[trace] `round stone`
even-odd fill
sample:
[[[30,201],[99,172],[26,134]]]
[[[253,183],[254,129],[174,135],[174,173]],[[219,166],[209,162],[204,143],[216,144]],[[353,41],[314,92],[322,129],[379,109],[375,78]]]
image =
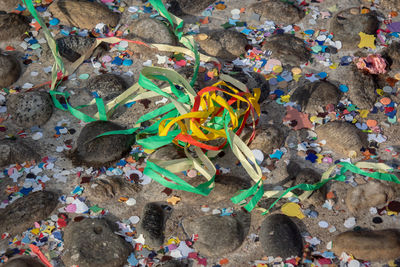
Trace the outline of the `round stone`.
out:
[[[27,256],[22,256],[20,257],[14,257],[10,259],[7,263],[2,266],[4,267],[47,267],[43,264],[37,259],[33,257]]]
[[[35,152],[36,150],[31,147],[23,141],[21,140],[4,139],[0,141],[0,166],[4,166],[12,164],[21,163],[27,161],[36,160],[36,161],[40,160],[40,156]]]
[[[128,243],[122,238],[113,232],[119,228],[104,219],[95,219],[87,218],[81,221],[69,223],[64,232],[64,239],[65,253],[62,258],[66,266],[78,265],[81,267],[101,266],[108,267],[119,267],[125,264],[131,251],[130,244]]]
[[[301,20],[305,15],[304,11],[299,8],[293,4],[281,1],[277,1],[273,0],[274,1],[264,1],[253,4],[249,6],[248,10],[257,14],[260,15],[263,20],[269,20],[273,21],[278,24],[292,24],[297,22]],[[246,9],[246,13],[248,12]]]
[[[116,97],[120,94],[124,92],[127,88],[126,82],[119,76],[114,74],[103,74],[96,76],[92,77],[88,82],[87,87],[91,92],[97,92],[100,97],[107,101],[112,99]]]
[[[48,121],[51,116],[53,112],[53,108],[52,101],[49,94],[47,92],[37,91],[32,91],[28,92],[15,94],[10,95],[7,101],[7,108],[12,117],[12,120],[19,126],[25,128],[29,128],[33,126],[38,126],[42,125]]]
[[[93,38],[74,35],[68,35],[70,36],[65,36],[57,39],[56,41],[57,47],[58,45],[60,55],[68,60],[68,61],[73,62],[77,60],[87,51],[91,48],[95,41],[95,39]]]
[[[30,22],[28,18],[24,16],[12,13],[9,13],[5,14],[0,14],[0,39],[3,41],[8,41],[17,38],[19,38],[26,32],[30,29],[29,22]]]
[[[141,39],[145,42],[150,44],[154,43],[155,44],[165,44],[174,45],[176,42],[175,37],[166,25],[161,21],[156,19],[148,18],[143,18],[145,19],[140,19],[133,21],[133,23],[128,29],[132,35]]]
[[[90,166],[97,167],[106,166],[122,158],[127,153],[130,151],[130,147],[134,141],[134,135],[115,134],[98,137],[97,136],[104,133],[112,131],[124,130],[125,128],[109,121],[96,121],[88,124],[83,128],[77,140],[76,147],[70,156],[75,164],[79,165],[84,164]]]
[[[10,55],[8,55],[0,54],[0,86],[1,88],[8,87],[18,80],[21,74],[21,68],[20,64],[14,56]]]

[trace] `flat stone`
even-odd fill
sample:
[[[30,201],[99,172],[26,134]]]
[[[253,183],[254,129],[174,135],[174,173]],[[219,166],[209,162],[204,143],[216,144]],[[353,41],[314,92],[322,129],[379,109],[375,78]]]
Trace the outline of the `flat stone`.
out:
[[[119,14],[112,11],[105,5],[95,2],[84,1],[76,0],[59,0],[50,5],[48,10],[52,13],[53,17],[58,18],[62,25],[74,26],[83,29],[90,29],[94,28],[97,24],[102,23],[109,25],[113,27],[117,26],[120,18]]]
[[[10,12],[17,8],[18,6],[18,4],[22,3],[19,0],[0,0],[0,4],[1,10],[3,10],[7,12]]]
[[[347,82],[346,83],[349,89],[348,93],[349,97],[353,104],[355,104],[358,108],[362,109],[366,109],[368,110],[372,108],[376,101],[377,95],[375,94],[376,84],[372,76],[359,71],[354,65],[344,74],[343,80]]]
[[[379,6],[386,9],[389,11],[400,11],[400,2],[397,0],[381,0]]]
[[[83,128],[76,142],[76,148],[70,155],[73,160],[74,164],[80,165],[83,164],[94,167],[98,166],[99,167],[108,165],[122,158],[125,154],[129,152],[134,141],[134,135],[129,135],[119,134],[108,135],[96,138],[99,135],[111,131],[124,130],[125,128],[109,121],[96,121],[88,124]]]
[[[117,228],[105,219],[95,219],[87,218],[81,221],[69,223],[64,232],[64,237],[65,253],[62,258],[66,266],[78,265],[82,267],[102,266],[107,267],[122,267],[127,261],[127,259],[132,250],[131,245],[122,238],[114,233]]]
[[[21,66],[17,59],[12,55],[8,55],[0,54],[0,86],[1,88],[8,87],[18,80],[21,74]]]
[[[135,37],[141,38],[145,43],[152,44],[152,43],[159,44],[166,44],[173,45],[176,43],[176,39],[173,33],[169,29],[166,24],[159,20],[150,18],[144,18],[142,19],[134,20],[131,25],[128,29],[131,35]]]
[[[334,33],[334,40],[341,40],[343,49],[357,49],[360,39],[359,33],[362,32],[366,34],[375,35],[379,27],[379,22],[375,12],[370,12],[366,14],[362,14],[358,11],[357,14],[352,14],[351,11],[354,8],[351,8],[340,11],[331,19],[330,23],[330,27],[329,31]],[[357,7],[354,9],[358,9]]]
[[[78,36],[74,35],[71,35],[62,37],[56,39],[56,43],[59,49],[59,51],[60,55],[66,59],[71,62],[75,62],[77,60],[91,48],[95,41],[95,39],[90,37]]]
[[[22,163],[28,161],[34,160],[36,161],[40,160],[40,156],[37,154],[36,150],[29,146],[26,142],[21,140],[4,139],[0,141],[0,151],[2,151],[0,154],[0,166],[7,166],[11,164]]]
[[[328,82],[324,81],[320,81],[318,82],[308,83],[303,87],[299,88],[295,91],[291,97],[291,101],[296,102],[302,107],[302,111],[311,114],[315,115],[320,112],[324,112],[324,108],[329,104],[333,104],[336,106],[339,101],[341,97],[341,93],[338,88],[334,85]]]
[[[193,15],[198,14],[205,10],[206,8],[215,2],[215,0],[168,0],[167,2],[170,6],[167,10],[177,16],[181,16],[187,14],[191,14]]]
[[[20,198],[16,200],[12,203],[8,205],[5,209],[0,209],[0,233],[8,232],[12,236],[19,234],[25,231],[29,228],[33,227],[34,222],[40,221],[48,218],[57,205],[58,201],[57,196],[53,192],[45,191],[40,191],[32,193],[28,195]]]
[[[193,234],[198,234],[198,240],[194,243],[194,248],[207,257],[220,257],[226,254],[234,251],[239,248],[244,240],[245,236],[244,230],[242,225],[238,220],[231,216],[225,216],[207,215],[209,216],[204,216],[193,219],[185,219],[183,222],[184,229],[190,236]]]
[[[351,213],[356,214],[363,211],[368,208],[373,207],[379,207],[385,204],[396,197],[395,191],[393,188],[378,181],[369,181],[368,183],[356,186],[352,188],[347,191],[346,200],[346,205]]]
[[[111,201],[117,202],[120,197],[130,197],[136,195],[136,193],[140,191],[140,186],[133,183],[128,183],[125,178],[115,176],[104,179],[97,179],[91,182],[90,186],[87,186],[85,191],[88,195],[88,199],[97,203],[103,203],[107,204]]]
[[[5,14],[0,14],[0,39],[3,41],[8,41],[17,38],[21,38],[22,35],[30,29],[29,23],[30,21],[27,17],[17,14],[12,13],[9,13]]]
[[[88,82],[87,87],[91,92],[97,92],[100,97],[107,101],[112,99],[116,97],[120,94],[124,92],[128,87],[126,83],[120,76],[113,74],[107,73],[109,74],[103,74],[92,77]]]
[[[366,231],[351,231],[342,233],[336,236],[333,240],[333,245],[332,250],[338,257],[344,252],[352,255],[356,258],[362,260],[378,262],[379,261],[388,261],[397,259],[400,255],[400,232],[393,229],[388,230]]]
[[[326,145],[330,148],[337,153],[347,156],[354,152],[356,152],[358,156],[361,155],[360,149],[368,145],[366,134],[357,129],[354,125],[346,122],[333,121],[325,124],[316,128],[316,132],[318,136],[318,140],[326,140]]]
[[[15,94],[10,95],[7,100],[7,111],[12,115],[12,119],[18,126],[26,129],[35,126],[39,126],[45,124],[50,118],[53,112],[53,106],[51,98],[49,93],[40,91],[32,91],[28,92]]]
[[[163,244],[164,240],[164,233],[166,216],[164,211],[160,204],[156,203],[147,203],[144,208],[140,223],[138,229],[137,229],[139,234],[143,234],[145,240],[145,244],[146,244],[155,249],[157,249]]]
[[[273,21],[278,24],[284,24],[286,25],[295,23],[302,19],[305,15],[304,11],[300,10],[299,8],[292,4],[278,0],[268,0],[266,1],[260,2],[250,5],[248,9],[250,13],[253,12],[261,16],[262,20],[268,20]]]
[[[245,35],[236,31],[230,30],[217,30],[209,33],[205,39],[199,37],[202,35],[195,36],[195,40],[199,43],[200,48],[210,55],[226,60],[233,60],[246,52],[245,48],[248,43]]]
[[[270,215],[262,222],[259,235],[262,246],[266,255],[276,257],[281,257],[285,259],[289,257],[296,256],[301,256],[303,247],[302,238],[298,229],[296,225],[288,216],[281,214],[274,214]]]
[[[262,48],[264,50],[268,50],[272,52],[271,58],[279,59],[284,65],[300,66],[302,64],[307,62],[311,57],[311,55],[305,44],[303,40],[291,34],[276,34],[267,38],[265,43]]]
[[[43,264],[35,258],[28,256],[22,256],[20,257],[14,257],[10,259],[7,263],[2,266],[6,267],[45,267],[45,265]]]

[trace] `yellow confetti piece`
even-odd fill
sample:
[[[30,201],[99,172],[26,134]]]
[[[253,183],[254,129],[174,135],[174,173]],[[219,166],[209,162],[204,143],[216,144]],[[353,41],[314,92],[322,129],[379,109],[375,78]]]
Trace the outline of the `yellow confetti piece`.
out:
[[[180,242],[179,238],[175,237],[168,239],[167,244],[168,245],[175,244],[179,244]]]
[[[181,201],[181,198],[176,196],[173,196],[169,198],[168,197],[167,202],[173,205],[175,205]]]
[[[361,39],[359,44],[358,47],[361,48],[365,48],[363,47],[369,48],[376,49],[375,42],[376,37],[373,35],[366,34],[362,32],[360,32],[359,35]]]
[[[35,235],[38,235],[40,231],[40,229],[39,228],[35,228],[31,230],[31,233]]]
[[[400,80],[400,73],[396,73],[394,76],[394,77],[396,80]]]
[[[152,149],[144,149],[144,151],[146,154],[150,154],[154,152],[156,150]]]
[[[322,158],[323,160],[324,156],[320,154],[316,154],[316,155],[318,158],[316,160],[317,163],[322,163]]]
[[[295,203],[289,202],[291,203],[285,203],[281,208],[281,212],[286,215],[290,217],[296,217],[300,219],[302,219],[305,217],[301,210],[299,205]]]
[[[369,112],[369,110],[362,109],[364,110],[359,110],[360,117],[362,118],[366,118],[368,116]]]
[[[287,103],[290,101],[290,95],[282,95],[281,97],[281,101]]]
[[[299,74],[296,75],[293,75],[293,79],[297,82],[299,81],[299,79],[303,76]]]
[[[328,67],[331,69],[337,69],[337,68],[339,65],[339,63],[334,63]]]
[[[389,216],[393,215],[397,216],[398,214],[398,212],[387,210],[387,215]]]
[[[281,73],[283,70],[282,66],[278,65],[276,65],[273,67],[273,71],[276,73]]]
[[[55,226],[47,226],[47,228],[43,231],[41,232],[46,233],[50,235],[55,228]]]
[[[382,89],[376,89],[377,94],[381,96],[385,93],[384,92]]]
[[[302,71],[300,68],[296,67],[295,68],[291,68],[293,69],[291,70],[293,74],[293,75],[297,75],[301,73]]]

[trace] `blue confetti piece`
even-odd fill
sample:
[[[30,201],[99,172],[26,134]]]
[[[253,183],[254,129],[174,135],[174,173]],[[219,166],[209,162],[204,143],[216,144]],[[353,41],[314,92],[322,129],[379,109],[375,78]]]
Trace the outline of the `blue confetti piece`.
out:
[[[30,239],[27,235],[20,241],[25,244],[29,244],[31,240]]]
[[[100,97],[97,92],[93,91],[92,93],[91,91],[92,96],[95,98],[99,98]]]
[[[32,45],[33,44],[35,44],[39,42],[35,39],[31,39],[27,42]]]
[[[244,35],[249,35],[252,31],[252,30],[246,28],[242,30],[241,33],[246,34]]]
[[[137,101],[131,101],[133,102],[125,103],[124,106],[129,108],[133,106],[136,102]]]
[[[269,80],[269,84],[272,85],[277,85],[278,82],[276,78],[272,78]]]
[[[55,26],[59,24],[60,22],[60,20],[56,18],[53,18],[53,19],[49,21],[49,24],[53,26]]]
[[[23,187],[19,192],[24,195],[28,195],[33,189],[31,186],[31,188],[27,188]]]
[[[309,35],[313,35],[315,32],[315,31],[311,29],[309,30],[304,31],[305,34]]]
[[[339,87],[340,91],[344,92],[345,93],[349,91],[349,88],[345,85],[341,84]]]
[[[139,262],[135,257],[134,253],[131,253],[127,260],[130,265],[133,266],[137,266]]]
[[[283,152],[279,150],[276,150],[273,154],[269,154],[270,158],[273,159],[275,158],[279,160],[283,156]]]
[[[121,160],[115,165],[120,166],[124,166],[128,163],[124,160]]]
[[[312,153],[309,153],[306,157],[305,159],[311,161],[309,162],[315,163],[318,158],[319,157]]]
[[[152,11],[152,7],[150,6],[148,7],[144,6],[143,9],[144,13],[151,13]]]
[[[113,61],[111,63],[119,66],[122,65],[123,61],[120,57],[115,57]]]
[[[79,186],[76,186],[72,192],[70,193],[74,195],[76,194],[80,194],[78,195],[82,194],[83,190],[83,188]]]
[[[19,4],[16,10],[21,11],[23,11],[27,9]]]
[[[272,93],[275,94],[278,96],[282,96],[284,93],[284,91],[277,89],[279,90],[276,90]]]
[[[229,24],[234,25],[236,25],[236,22],[239,22],[239,20],[235,20],[230,18],[229,20]]]
[[[125,59],[123,62],[123,65],[126,66],[131,66],[133,64],[133,60],[129,59]]]
[[[59,32],[63,35],[67,36],[71,33],[70,32],[63,29]]]
[[[47,9],[47,7],[43,6],[40,6],[36,7],[36,10],[39,12],[45,12]]]
[[[61,232],[57,231],[53,232],[52,234],[55,239],[57,239],[61,241],[63,241]]]
[[[276,79],[277,79],[277,82],[281,82],[285,80],[284,78],[279,75],[278,75]]]
[[[328,76],[326,72],[321,72],[317,74],[319,75],[318,76],[323,79],[327,77]]]

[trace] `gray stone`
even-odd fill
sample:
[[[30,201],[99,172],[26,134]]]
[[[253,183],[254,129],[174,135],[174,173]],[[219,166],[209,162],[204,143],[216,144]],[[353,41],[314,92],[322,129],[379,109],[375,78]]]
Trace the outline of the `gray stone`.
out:
[[[93,219],[87,218],[79,222],[73,222],[69,223],[64,232],[64,237],[65,253],[62,258],[66,266],[78,265],[82,267],[102,266],[107,267],[122,267],[127,261],[127,259],[132,249],[129,243],[128,243],[122,238],[114,233],[117,228],[105,219]]]
[[[133,23],[128,29],[133,36],[136,37],[141,38],[144,42],[149,44],[153,43],[158,44],[166,44],[173,45],[176,43],[176,39],[174,35],[166,25],[161,21],[156,19],[148,18],[144,18],[133,21]]]
[[[194,243],[194,248],[206,256],[211,257],[220,257],[226,254],[234,251],[239,248],[244,240],[245,236],[244,230],[242,225],[238,220],[231,216],[223,216],[207,215],[209,216],[204,216],[193,219],[184,219],[183,225],[185,230],[190,236],[193,234],[198,234],[198,240]]]
[[[134,135],[114,134],[95,138],[99,135],[111,131],[124,130],[123,127],[109,121],[96,121],[88,124],[83,128],[76,142],[76,147],[70,155],[74,163],[78,165],[84,164],[85,165],[96,167],[106,166],[120,159],[129,152],[134,140]]]
[[[354,214],[365,211],[367,208],[380,206],[385,204],[389,201],[394,200],[396,196],[394,188],[377,181],[369,181],[368,183],[356,186],[352,188],[347,191],[346,200],[346,205],[350,212]]]
[[[6,166],[11,164],[22,163],[28,161],[34,160],[36,161],[40,160],[40,157],[34,149],[21,140],[2,139],[4,140],[0,140],[0,166]]]
[[[302,19],[305,15],[304,11],[300,10],[299,8],[292,4],[278,0],[268,0],[261,2],[255,3],[249,6],[248,10],[257,14],[261,16],[262,20],[271,20],[278,24],[284,24],[286,25],[295,23]]]
[[[215,2],[215,0],[168,0],[166,1],[169,5],[168,11],[172,13],[177,16],[181,16],[186,14],[190,14],[195,15],[200,13],[206,9],[209,6]]]
[[[268,50],[272,52],[271,58],[275,58],[281,61],[285,65],[299,66],[302,64],[307,62],[311,57],[311,55],[305,44],[303,40],[291,34],[276,34],[267,38],[265,43],[262,48],[264,50]]]
[[[352,66],[344,75],[343,80],[347,81],[346,85],[347,85],[349,89],[348,93],[349,97],[353,104],[355,104],[358,108],[363,109],[371,109],[375,103],[378,96],[375,94],[376,84],[372,76],[359,71],[356,66]]]
[[[126,83],[120,76],[113,74],[103,74],[96,76],[92,77],[88,82],[87,88],[92,92],[97,92],[100,97],[107,101],[112,99],[116,97],[120,94],[124,92],[128,87]]]
[[[397,259],[400,255],[400,232],[393,229],[387,229],[389,230],[367,231],[351,231],[342,233],[336,236],[333,240],[333,244],[332,251],[339,257],[344,252],[352,255],[359,260],[374,261],[376,262],[381,261],[389,262],[388,261]]]
[[[116,176],[105,179],[97,179],[92,182],[89,186],[85,188],[85,191],[88,195],[88,199],[97,203],[102,203],[106,204],[112,201],[117,201],[121,197],[128,197],[133,196],[140,191],[140,186],[136,184],[132,183],[128,183],[125,178]]]
[[[233,60],[246,52],[245,48],[248,43],[246,38],[243,34],[236,31],[230,30],[218,30],[210,33],[206,36],[204,35],[200,35],[196,36],[196,40],[199,44],[200,48],[210,55],[226,60]]]
[[[333,121],[325,124],[316,128],[316,132],[318,136],[318,140],[326,140],[326,144],[329,148],[333,149],[334,152],[348,156],[352,153],[356,152],[358,156],[361,155],[360,149],[363,147],[367,147],[368,143],[366,134],[357,129],[355,126],[347,122]]]
[[[166,216],[164,211],[160,204],[156,203],[147,203],[143,210],[143,214],[140,221],[138,229],[138,233],[143,235],[145,240],[145,244],[146,244],[155,249],[157,249],[163,244],[164,240],[164,233]]]
[[[0,0],[0,9],[6,11],[6,12],[10,12],[17,8],[18,6],[18,4],[22,3],[19,0]]]
[[[390,67],[393,70],[399,70],[400,68],[400,42],[393,42],[393,43],[389,45],[389,47],[385,50],[384,54],[386,57]]]
[[[379,22],[375,12],[370,12],[366,14],[361,14],[358,10],[358,14],[352,14],[351,11],[355,11],[359,9],[357,7],[351,8],[340,11],[331,19],[329,31],[334,33],[334,40],[341,40],[343,49],[356,49],[361,39],[360,38],[359,33],[362,32],[368,34],[375,35],[379,27]]]
[[[7,263],[2,266],[6,267],[45,267],[45,265],[41,263],[38,259],[28,256],[23,256],[19,257],[11,258]]]
[[[294,256],[301,256],[303,247],[302,238],[298,229],[296,225],[288,216],[281,214],[274,214],[270,215],[262,222],[259,237],[266,256],[281,257],[285,259]]]
[[[47,92],[37,91],[32,91],[28,92],[15,94],[10,95],[7,101],[7,108],[8,112],[12,115],[12,119],[19,127],[29,128],[33,126],[39,126],[44,124],[48,121],[51,116],[53,112],[53,106],[52,101],[50,96]]]
[[[397,0],[381,0],[380,3],[380,7],[387,9],[389,11],[400,11],[400,2]]]
[[[320,182],[321,178],[321,175],[312,169],[307,168],[301,169],[299,165],[291,162],[288,166],[288,173],[294,173],[294,179],[291,186],[294,186],[300,184],[314,184]],[[301,203],[310,204],[315,206],[319,206],[323,204],[325,200],[326,190],[325,186],[321,188],[312,192],[310,196]],[[297,189],[292,192],[298,195],[300,195],[305,192],[301,189]],[[290,167],[293,170],[289,170]]]
[[[58,45],[60,55],[66,59],[71,62],[75,62],[77,60],[91,48],[95,41],[95,39],[90,37],[86,37],[74,35],[68,35],[70,36],[65,36],[57,39],[56,41],[57,47]],[[97,52],[99,48],[100,47],[97,48]],[[96,52],[93,53],[96,54]]]
[[[11,13],[7,13],[9,14],[0,14],[0,40],[4,41],[8,41],[17,38],[21,38],[22,35],[30,29],[29,23],[29,19],[24,16],[17,14]]]
[[[320,112],[324,112],[325,107],[329,104],[333,104],[336,106],[339,101],[341,97],[341,93],[338,88],[334,85],[328,82],[324,81],[317,81],[319,82],[308,83],[303,87],[296,89],[296,90],[291,97],[291,101],[296,102],[302,107],[302,111],[311,114],[315,115]]]
[[[0,88],[8,87],[18,80],[21,74],[21,68],[20,64],[14,56],[10,55],[8,55],[0,54]]]
[[[53,192],[45,191],[40,191],[32,193],[28,195],[20,198],[16,200],[5,208],[0,210],[0,233],[8,232],[12,236],[19,234],[25,231],[29,228],[33,227],[34,222],[42,220],[48,218],[57,205],[58,201],[57,196]]]
[[[283,131],[279,128],[273,125],[266,125],[256,130],[256,135],[254,139],[251,143],[249,147],[252,149],[258,149],[262,151],[266,154],[271,154],[274,149],[278,149],[284,144],[285,138]],[[247,141],[250,137],[253,129],[246,128],[243,132],[242,139]]]
[[[183,150],[179,147],[173,144],[169,145],[167,145],[160,148],[156,150],[151,154],[150,155],[148,159],[152,161],[165,161],[186,158],[186,156]]]
[[[79,28],[86,29],[90,29],[94,28],[97,24],[102,23],[109,25],[113,27],[117,26],[120,18],[119,14],[112,11],[105,5],[95,2],[76,0],[59,0],[51,4],[48,10],[52,13],[53,17],[55,17],[59,19],[62,25],[74,26]]]

